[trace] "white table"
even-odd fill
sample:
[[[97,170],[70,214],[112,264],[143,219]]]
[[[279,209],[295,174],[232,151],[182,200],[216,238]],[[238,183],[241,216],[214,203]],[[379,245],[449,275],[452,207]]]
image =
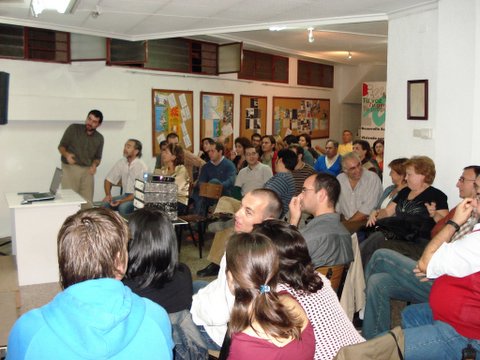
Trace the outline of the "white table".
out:
[[[55,282],[59,281],[57,250],[57,234],[65,219],[79,210],[82,203],[86,202],[82,197],[72,190],[58,190],[56,200],[43,201],[22,205],[23,196],[7,192],[6,197],[11,213],[12,245],[12,253],[16,256],[19,286],[35,284]]]

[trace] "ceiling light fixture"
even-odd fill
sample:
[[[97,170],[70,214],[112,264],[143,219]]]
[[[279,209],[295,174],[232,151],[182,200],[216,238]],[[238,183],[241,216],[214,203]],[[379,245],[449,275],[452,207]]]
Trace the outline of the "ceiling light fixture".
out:
[[[313,27],[309,27],[308,29],[307,27],[308,33],[308,41],[309,43],[313,43],[314,41],[313,31],[314,29]]]
[[[38,17],[44,10],[55,10],[59,13],[65,14],[63,13],[69,12],[73,9],[75,5],[77,0],[31,0],[31,4],[30,8],[34,17]]]
[[[269,29],[271,31],[279,31],[287,29],[287,26],[283,25],[273,25],[275,26],[270,26]]]
[[[352,59],[352,55],[350,51],[348,51],[348,53],[347,57],[349,60]]]

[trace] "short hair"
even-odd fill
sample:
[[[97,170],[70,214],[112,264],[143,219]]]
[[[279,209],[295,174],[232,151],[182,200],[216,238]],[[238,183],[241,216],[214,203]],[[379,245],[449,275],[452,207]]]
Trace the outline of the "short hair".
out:
[[[270,189],[261,188],[257,189],[251,191],[250,194],[254,196],[258,196],[265,197],[267,202],[267,206],[265,209],[264,218],[274,218],[279,219],[282,214],[283,210],[283,206],[282,201],[278,194],[274,191]]]
[[[293,171],[298,161],[297,154],[295,154],[292,150],[288,149],[283,149],[278,152],[277,159],[282,159],[283,162],[285,166],[288,170]]]
[[[283,142],[287,144],[289,147],[289,145],[298,143],[298,137],[292,134],[288,135],[283,138]]]
[[[415,156],[406,161],[405,166],[406,168],[410,167],[414,168],[416,174],[423,175],[425,177],[424,182],[430,185],[433,184],[436,174],[435,164],[432,159],[426,156]]]
[[[214,145],[215,144],[215,140],[210,137],[206,137],[201,140],[201,144],[203,144],[206,140],[210,145]]]
[[[127,257],[128,230],[125,220],[112,210],[104,208],[90,208],[92,209],[81,210],[67,218],[59,231],[57,239],[57,250],[61,285],[63,289],[80,282],[95,279],[124,277],[119,268],[120,264],[125,264]]]
[[[137,150],[138,150],[137,158],[141,158],[142,154],[142,144],[139,140],[130,138],[132,139],[128,139],[128,142],[133,142],[134,144],[134,149]]]
[[[255,149],[255,151],[258,155],[260,153],[260,149],[259,146],[256,146],[252,144],[254,143],[250,143],[250,144],[244,147],[244,151],[246,151],[248,149]]]
[[[128,266],[125,278],[133,280],[142,290],[152,284],[158,287],[172,279],[176,268],[178,264],[178,253],[176,236],[171,222],[165,213],[158,209],[148,207],[137,210],[130,215],[128,224],[130,231],[131,239],[128,246]]]
[[[184,150],[182,146],[177,144],[171,143],[167,145],[166,149],[168,149],[172,155],[176,156],[174,163],[175,166],[182,165],[184,165]]]
[[[353,135],[352,131],[351,131],[347,129],[346,129],[344,130],[343,130],[342,134],[346,132],[350,133],[352,135],[353,137]]]
[[[222,153],[222,155],[224,155],[225,149],[224,145],[220,142],[216,141],[218,142],[215,142],[215,148],[217,151],[221,151]]]
[[[248,138],[244,137],[238,137],[234,140],[234,144],[240,144],[244,149],[251,145],[251,141]]]
[[[332,143],[334,147],[338,149],[339,143],[339,142],[333,139],[329,139],[326,141],[326,145],[327,144],[331,142]]]
[[[262,138],[262,136],[258,133],[253,133],[251,136],[251,140],[255,139],[253,138],[258,138],[260,141]]]
[[[159,143],[159,147],[161,151],[162,149],[162,147],[166,147],[167,143],[168,144],[167,140],[163,140]]]
[[[346,165],[345,165],[347,161],[348,160],[352,159],[356,160],[361,163],[359,156],[354,152],[350,152],[344,155],[343,155],[341,160],[343,172],[344,171],[346,170]]]
[[[278,282],[279,258],[276,248],[268,237],[260,234],[238,233],[231,236],[227,243],[226,250],[226,268],[233,281],[233,292],[235,300],[231,313],[229,324],[230,334],[242,331],[252,323],[252,318],[257,322],[259,327],[268,335],[275,338],[287,338],[291,337],[298,339],[301,333],[302,320],[292,314],[292,310],[282,305],[276,291]],[[270,291],[262,291],[261,286],[269,286]]]
[[[99,119],[99,123],[100,125],[103,121],[103,115],[101,111],[100,110],[92,109],[94,110],[90,110],[87,116],[93,115],[95,117]]]
[[[364,140],[355,140],[354,142],[353,140],[353,145],[355,145],[357,144],[361,146],[364,151],[366,151],[365,158],[365,159],[370,160],[372,157],[372,152],[371,147],[368,141]]]
[[[264,138],[268,138],[272,144],[272,145],[276,145],[276,140],[274,136],[272,135],[266,135],[262,136],[261,140],[266,139]]]
[[[311,143],[311,137],[310,135],[306,133],[303,133],[298,136],[298,139],[300,139],[300,137],[304,137],[304,138],[306,142],[308,147],[310,148],[312,146]]]
[[[297,291],[309,293],[314,293],[322,288],[323,284],[321,278],[316,274],[312,260],[309,254],[307,245],[304,238],[295,226],[289,224],[283,221],[275,219],[268,219],[259,224],[254,224],[252,234],[262,234],[270,238],[277,250],[279,257],[279,275],[281,282],[287,284]]]
[[[166,138],[168,142],[169,139],[177,138],[178,140],[179,138],[178,134],[177,134],[173,132],[172,132],[168,134]]]
[[[316,192],[317,192],[323,189],[326,191],[330,203],[334,208],[338,201],[340,194],[341,190],[341,186],[339,182],[336,177],[328,173],[318,173],[315,175],[314,187]]]
[[[480,166],[475,165],[471,165],[466,167],[462,170],[473,170],[475,174],[475,175],[477,178],[480,174]]]
[[[297,155],[298,158],[298,155],[302,155],[302,160],[303,158],[305,153],[304,149],[301,145],[297,144],[292,144],[287,148],[291,150],[295,149],[294,151]]]
[[[384,139],[382,138],[377,139],[375,142],[374,142],[372,146],[372,150],[373,154],[377,155],[379,154],[377,154],[375,149],[376,145],[380,143],[380,144],[384,145]]]
[[[393,160],[388,164],[388,168],[389,167],[398,174],[404,177],[405,177],[406,173],[406,169],[405,164],[408,159],[406,158],[398,158]]]

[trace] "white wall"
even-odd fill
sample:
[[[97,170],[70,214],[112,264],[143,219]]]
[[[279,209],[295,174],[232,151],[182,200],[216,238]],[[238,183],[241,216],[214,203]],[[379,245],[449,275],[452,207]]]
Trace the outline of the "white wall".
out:
[[[106,66],[101,62],[85,62],[66,65],[0,59],[0,71],[10,72],[9,123],[5,126],[0,126],[0,174],[0,188],[3,193],[25,191],[43,191],[48,189],[54,168],[60,165],[60,157],[57,149],[58,143],[66,127],[74,121],[83,122],[90,108],[98,108],[104,113],[105,119],[99,130],[106,138],[102,163],[97,172],[95,186],[95,200],[103,198],[103,181],[109,169],[122,154],[123,145],[127,138],[138,138],[144,144],[144,159],[151,168],[155,165],[151,150],[151,88],[164,89],[192,90],[194,94],[194,132],[195,146],[198,151],[200,98],[200,91],[234,93],[234,112],[235,134],[238,136],[240,94],[268,96],[267,130],[271,131],[272,105],[272,96],[331,98],[331,136],[338,137],[342,128],[339,118],[339,106],[336,90],[280,85],[269,83],[236,80],[236,75],[227,75],[220,78],[203,77],[169,73],[159,73]],[[3,194],[0,197],[0,236],[10,235],[10,214]],[[291,61],[290,74],[296,74],[296,61]],[[341,84],[342,77],[335,75],[335,84]]]
[[[472,0],[439,0],[438,7],[432,6],[414,14],[399,14],[389,21],[389,37],[387,83],[386,162],[401,156],[428,155],[436,162],[437,176],[434,185],[448,195],[450,207],[458,203],[458,192],[455,185],[463,167],[472,164],[480,164],[480,155],[474,147],[474,140],[479,138],[480,127],[478,123],[479,105],[479,51],[478,47],[480,10],[479,2]],[[429,79],[429,121],[408,120],[406,115],[407,93],[407,80]],[[412,137],[414,129],[427,128],[433,129],[433,139],[422,139]]]

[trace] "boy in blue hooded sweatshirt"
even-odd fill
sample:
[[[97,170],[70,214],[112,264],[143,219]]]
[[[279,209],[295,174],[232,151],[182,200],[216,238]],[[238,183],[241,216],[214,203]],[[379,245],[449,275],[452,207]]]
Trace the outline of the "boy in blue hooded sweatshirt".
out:
[[[160,306],[136,295],[120,281],[126,270],[128,257],[127,253],[128,231],[125,221],[111,210],[96,208],[81,211],[67,218],[58,235],[58,256],[61,286],[64,290],[45,306],[28,312],[18,319],[11,331],[8,343],[7,359],[70,359],[173,359],[173,346],[171,326],[166,311]]]

